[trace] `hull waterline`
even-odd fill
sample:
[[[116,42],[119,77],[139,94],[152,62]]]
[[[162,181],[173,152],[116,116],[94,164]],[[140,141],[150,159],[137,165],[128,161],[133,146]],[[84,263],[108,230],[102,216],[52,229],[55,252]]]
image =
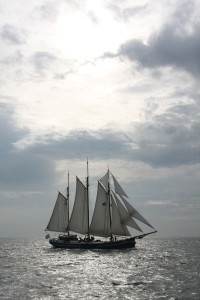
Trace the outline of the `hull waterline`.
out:
[[[119,249],[126,249],[135,248],[135,240],[134,238],[130,238],[128,239],[121,240],[115,241],[109,241],[101,242],[103,241],[98,242],[98,241],[91,242],[67,241],[56,239],[50,239],[49,242],[52,246],[56,248],[71,249],[103,249],[107,250],[112,249],[110,250]]]

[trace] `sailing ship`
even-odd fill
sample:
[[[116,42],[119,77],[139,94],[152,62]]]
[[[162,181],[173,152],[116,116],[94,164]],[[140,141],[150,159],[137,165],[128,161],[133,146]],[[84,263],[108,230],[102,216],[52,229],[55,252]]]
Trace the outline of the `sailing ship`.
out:
[[[91,223],[89,214],[90,210],[89,203],[89,188],[88,161],[87,164],[87,171],[86,184],[83,184],[81,180],[76,176],[76,193],[72,211],[70,217],[69,208],[69,171],[68,174],[68,183],[66,196],[59,192],[57,198],[51,217],[45,231],[53,231],[59,233],[58,237],[51,238],[48,233],[46,237],[51,245],[57,248],[76,249],[123,249],[134,248],[136,243],[134,240],[142,238],[147,235],[157,232],[153,226],[131,205],[127,195],[113,174],[108,170],[106,173],[98,182],[96,201],[93,213],[91,217]],[[150,228],[150,232],[144,233],[137,221],[142,222],[146,227]],[[131,234],[131,228],[141,233],[137,235]]]

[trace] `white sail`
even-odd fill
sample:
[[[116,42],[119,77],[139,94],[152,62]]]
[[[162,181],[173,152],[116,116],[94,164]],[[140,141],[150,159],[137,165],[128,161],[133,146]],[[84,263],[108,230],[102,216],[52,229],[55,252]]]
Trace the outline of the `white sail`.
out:
[[[68,213],[68,209],[67,200],[59,191],[58,194],[56,202],[53,210],[52,215],[48,224],[46,230],[60,232],[65,232],[67,231],[68,221],[68,217],[67,219]]]
[[[109,177],[109,171],[107,171],[107,173],[99,180],[105,189],[107,191],[108,191],[108,187]]]
[[[123,196],[120,196],[124,203],[127,209],[128,210],[130,215],[136,219],[147,225],[155,230],[153,226],[137,211]]]
[[[90,227],[90,233],[97,236],[106,237],[110,236],[111,232],[110,227],[109,205],[109,203],[108,196],[106,191],[103,187],[100,182],[98,182],[98,186],[96,202],[92,219]]]
[[[87,192],[86,188],[83,184],[79,179],[80,178],[76,177],[76,195],[74,204],[71,216],[69,223],[69,230],[79,233],[84,234],[88,233],[88,209],[87,204],[88,206],[87,199]]]
[[[122,224],[122,221],[120,215],[119,210],[116,204],[115,203],[113,196],[111,194],[112,204],[112,224],[111,228],[112,232],[113,235],[126,236],[130,236],[130,234],[126,226]]]
[[[87,235],[87,244],[94,239],[90,239],[90,234],[96,236],[108,238],[111,237],[111,242],[114,246],[114,241],[113,236],[127,237],[132,235],[129,231],[130,227],[139,231],[143,234],[133,236],[133,238],[126,238],[125,241],[129,243],[127,246],[134,246],[134,238],[141,238],[156,231],[152,225],[131,205],[127,199],[128,197],[125,192],[116,179],[109,171],[98,181],[97,193],[95,206],[90,226],[89,225],[89,178],[87,177],[86,187],[77,176],[76,178],[76,195],[70,219],[69,216],[69,173],[68,176],[68,180],[67,197],[63,196],[59,191],[52,215],[48,224],[46,230],[66,233],[70,231]],[[74,236],[71,240],[70,234],[66,240],[62,235],[56,239],[50,239],[50,243],[54,246],[54,244],[59,247],[64,246],[68,247],[68,243],[72,243],[74,248],[77,242],[78,246],[77,238],[74,242]],[[154,229],[154,231],[145,234],[137,223],[137,220]],[[118,248],[118,240],[115,247]],[[102,242],[102,248],[104,248],[104,242]],[[82,247],[86,247],[84,243]],[[87,173],[88,175],[88,166],[87,168]],[[133,240],[133,245],[131,243]]]
[[[131,216],[129,212],[120,201],[117,197],[118,196],[114,195],[115,197],[115,198],[119,211],[122,222],[122,224],[124,224],[130,227],[142,232],[142,230],[139,226]]]
[[[128,197],[127,195],[120,185],[116,179],[113,175],[112,173],[113,183],[114,181],[115,192],[118,194],[123,196]]]

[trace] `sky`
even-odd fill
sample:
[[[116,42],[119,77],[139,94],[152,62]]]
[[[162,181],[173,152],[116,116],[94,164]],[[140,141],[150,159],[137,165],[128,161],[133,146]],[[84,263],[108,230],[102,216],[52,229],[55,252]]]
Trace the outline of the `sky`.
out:
[[[158,230],[157,237],[181,237],[200,236],[200,34],[200,2],[196,0],[164,0],[160,1],[146,0],[122,1],[108,0],[103,1],[81,0],[0,0],[0,194],[0,237],[42,237],[52,211],[58,192],[66,193],[67,172],[70,171],[70,198],[73,202],[76,174],[84,182],[86,175],[86,160],[89,159],[90,190],[91,206],[95,202],[97,180],[101,178],[109,168],[129,196],[131,202],[150,223]]]

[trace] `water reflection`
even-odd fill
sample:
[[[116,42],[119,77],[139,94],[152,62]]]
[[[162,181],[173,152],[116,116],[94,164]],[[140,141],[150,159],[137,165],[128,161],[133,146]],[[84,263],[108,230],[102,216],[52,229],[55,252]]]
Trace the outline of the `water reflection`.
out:
[[[92,250],[73,250],[57,249],[51,248],[47,242],[42,240],[1,240],[1,267],[0,276],[2,289],[0,293],[0,299],[93,299],[97,298],[102,299],[159,299],[190,299],[194,300],[199,299],[199,263],[200,239],[195,239],[191,240],[181,239],[144,239],[137,243],[137,249],[116,251]]]

